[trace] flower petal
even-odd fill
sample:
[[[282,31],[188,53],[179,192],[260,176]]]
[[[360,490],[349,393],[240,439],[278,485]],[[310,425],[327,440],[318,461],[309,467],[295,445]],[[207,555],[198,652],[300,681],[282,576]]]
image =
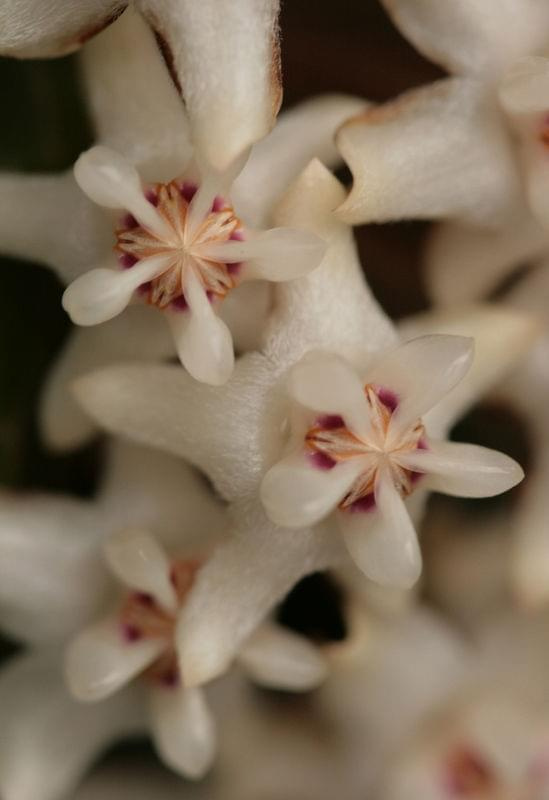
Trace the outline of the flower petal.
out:
[[[193,154],[185,112],[178,93],[171,80],[152,32],[141,16],[130,6],[119,19],[88,43],[81,54],[83,76],[97,140],[103,145],[113,148],[138,165],[143,176],[156,181],[169,180],[181,173]]]
[[[91,148],[80,156],[75,163],[74,168],[75,179],[83,191],[98,205],[111,209],[123,209],[130,212],[141,225],[160,237],[167,238],[170,234],[169,227],[152,204],[145,198],[140,176],[133,164],[117,152],[105,146],[98,145]]]
[[[126,308],[125,313],[99,325],[74,329],[48,375],[42,392],[39,421],[42,435],[47,444],[55,450],[71,449],[82,445],[96,433],[96,426],[90,417],[84,413],[73,397],[70,386],[75,379],[99,367],[131,360],[166,360],[174,355],[174,346],[161,315],[154,309],[141,303]]]
[[[22,495],[2,498],[0,505],[0,624],[6,632],[25,642],[40,643],[63,639],[96,616],[111,589],[110,580],[100,555],[100,542],[105,528],[106,520],[102,513],[87,502],[67,497]]]
[[[306,408],[325,414],[335,414],[343,417],[347,426],[359,437],[365,439],[371,435],[371,426],[364,391],[364,386],[357,374],[348,363],[334,354],[312,351],[304,356],[291,370],[288,381],[288,390],[291,397]]]
[[[216,315],[208,298],[192,269],[188,274],[184,290],[185,298],[189,307],[188,311],[182,312],[172,311],[168,313],[167,318],[173,333],[178,354],[183,365],[196,380],[215,386],[222,385],[228,381],[234,368],[234,354],[231,334],[226,324]]]
[[[177,601],[173,585],[170,579],[170,562],[164,550],[153,536],[146,531],[130,528],[111,535],[107,540],[104,546],[104,553],[110,568],[119,579],[130,588],[150,594],[165,608],[169,611],[174,611]]]
[[[83,326],[94,325],[108,321],[123,311],[131,300],[133,294],[139,286],[155,277],[162,271],[167,262],[167,256],[155,256],[139,262],[130,269],[122,270],[99,267],[82,275],[70,284],[63,294],[62,304],[74,323]]]
[[[4,173],[0,175],[0,251],[5,254],[50,266],[59,276],[63,283],[68,283],[106,255],[112,243],[112,229],[103,211],[87,198],[76,183],[70,172],[56,175],[29,175]]]
[[[429,59],[441,64],[453,72],[495,75],[504,67],[524,53],[534,52],[546,43],[546,31],[549,24],[549,12],[545,4],[532,0],[511,0],[503,4],[497,0],[484,0],[483,4],[471,0],[413,0],[382,0],[383,4],[397,26],[408,40]]]
[[[209,681],[223,673],[237,654],[244,642],[263,621],[276,603],[280,602],[296,582],[305,575],[342,561],[344,554],[341,542],[329,525],[294,532],[281,529],[268,521],[257,499],[234,506],[233,513],[236,522],[226,543],[221,545],[200,571],[178,621],[176,638],[181,669],[186,686],[194,686]]]
[[[488,230],[453,222],[443,223],[437,227],[428,241],[426,256],[427,285],[430,297],[439,305],[450,306],[486,296],[519,265],[527,263],[547,249],[547,233],[534,219],[522,203],[497,230]]]
[[[356,479],[364,469],[365,459],[360,457],[350,459],[339,463],[329,470],[318,469],[306,460],[305,456],[298,454],[284,459],[273,466],[266,474],[261,484],[260,497],[269,518],[278,525],[289,528],[301,528],[317,523],[333,511],[348,491]]]
[[[166,646],[162,639],[147,638],[135,641],[126,641],[122,627],[117,617],[110,617],[84,630],[74,638],[67,648],[65,669],[68,685],[72,695],[77,699],[84,702],[93,702],[109,697],[145,669],[159,656]]]
[[[271,361],[286,369],[294,364],[308,351],[321,349],[341,355],[352,363],[363,363],[369,356],[394,343],[396,338],[391,322],[383,312],[365,282],[351,228],[336,219],[332,210],[343,200],[344,192],[340,182],[317,160],[313,160],[284,196],[275,216],[276,224],[312,232],[328,243],[328,250],[320,266],[309,275],[298,280],[276,285],[274,311],[265,335],[265,351]],[[336,307],[334,297],[339,299]]]
[[[216,168],[223,169],[253,143],[263,137],[272,126],[281,101],[277,28],[278,0],[202,0],[198,4],[192,0],[165,0],[161,5],[155,0],[140,0],[137,4],[165,45],[189,115],[196,145],[201,154]]]
[[[94,0],[73,6],[68,4],[63,0],[52,0],[46,5],[40,0],[16,0],[16,3],[4,3],[0,11],[0,53],[25,58],[41,58],[67,54],[81,46],[88,37],[107,25],[121,13],[127,4],[127,0]]]
[[[0,740],[0,790],[2,797],[17,800],[56,800],[60,797],[72,796],[71,792],[95,759],[116,741],[145,730],[145,723],[140,695],[127,689],[108,702],[90,706],[79,703],[71,699],[63,682],[59,651],[42,650],[36,653],[16,657],[0,672],[0,702],[2,709],[2,736]]]
[[[204,256],[210,259],[233,263],[246,262],[242,277],[248,280],[260,279],[278,282],[296,279],[308,274],[320,264],[326,252],[326,244],[317,236],[305,231],[288,228],[275,228],[258,234],[242,242],[233,241],[204,248]]]
[[[479,224],[496,225],[515,204],[520,195],[520,180],[515,156],[499,111],[487,102],[484,85],[471,80],[449,79],[407,93],[394,101],[368,111],[344,124],[337,133],[337,144],[353,175],[354,181],[351,193],[337,211],[339,217],[350,224],[413,218],[436,218],[454,216]]]
[[[548,107],[547,97],[549,90],[549,59],[541,56],[530,56],[514,62],[499,84],[498,92],[501,103],[507,112],[514,115],[532,114],[544,112]]]
[[[422,561],[415,530],[403,500],[395,489],[390,479],[385,477],[377,480],[375,493],[377,513],[367,512],[342,512],[337,516],[345,542],[351,556],[357,565],[368,578],[382,585],[403,589],[411,588],[417,581],[421,573]]]
[[[264,227],[268,223],[274,206],[291,183],[313,158],[317,158],[329,168],[335,167],[342,160],[334,142],[335,132],[344,121],[365,108],[367,104],[363,99],[342,95],[324,95],[301,103],[281,113],[276,125],[269,135],[255,146],[242,172],[236,179],[231,191],[231,197],[240,217],[251,227]]]
[[[103,427],[138,442],[175,454],[200,467],[209,475],[223,498],[232,499],[255,493],[265,467],[265,437],[274,437],[269,441],[278,441],[278,420],[266,420],[264,409],[265,396],[276,379],[272,363],[255,352],[239,359],[233,376],[222,392],[213,387],[198,383],[179,367],[155,364],[110,367],[79,379],[75,385],[77,397],[83,408]],[[224,445],[220,449],[220,435]]]
[[[216,749],[216,738],[215,723],[209,710],[202,690],[195,688],[182,688],[175,690],[156,688],[151,691],[151,719],[155,743],[160,756],[165,763],[177,772],[189,778],[198,779],[204,776],[212,764]]]
[[[327,665],[318,648],[305,638],[291,631],[271,623],[263,623],[245,643],[238,654],[238,661],[256,682],[269,688],[296,691],[306,691],[317,687],[327,676]]]
[[[441,441],[437,442],[429,441],[429,449],[402,455],[399,460],[403,465],[415,471],[427,473],[425,485],[433,490],[456,496],[469,497],[491,497],[507,491],[523,479],[524,472],[518,463],[500,452],[476,445]]]
[[[464,376],[471,366],[473,355],[473,340],[463,336],[441,335],[433,334],[416,338],[409,341],[380,358],[367,373],[368,382],[389,389],[397,395],[399,404],[391,418],[391,430],[401,430],[435,406]]]

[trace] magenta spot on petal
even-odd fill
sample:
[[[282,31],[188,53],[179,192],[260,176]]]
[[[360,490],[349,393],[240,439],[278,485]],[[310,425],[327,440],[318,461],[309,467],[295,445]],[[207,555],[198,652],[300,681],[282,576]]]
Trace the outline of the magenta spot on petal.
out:
[[[161,685],[166,688],[172,689],[177,688],[180,684],[180,679],[178,670],[175,668],[164,671],[159,678]]]
[[[242,230],[236,230],[229,236],[230,240],[239,241],[244,241],[244,234]]]
[[[141,631],[137,626],[129,624],[122,624],[122,633],[125,641],[129,643],[135,642],[141,639],[143,635]]]
[[[156,192],[152,189],[147,189],[145,193],[146,198],[152,205],[156,207],[158,204],[158,196]]]
[[[429,447],[426,440],[424,439],[420,439],[417,445],[416,449],[421,450],[429,450]]]
[[[323,428],[323,429],[330,430],[341,428],[345,426],[343,418],[339,415],[321,415],[316,421],[316,425]]]
[[[226,204],[224,199],[220,196],[216,196],[213,201],[211,211],[214,213],[221,211],[224,208]]]
[[[336,461],[325,454],[320,452],[314,452],[308,454],[309,459],[314,466],[319,469],[324,470],[330,470],[336,465]]]
[[[371,493],[351,504],[347,509],[353,513],[358,512],[370,512],[374,510],[376,506],[374,493]]]
[[[126,269],[133,267],[138,261],[136,257],[130,254],[126,253],[119,256],[119,262],[122,267]]]
[[[410,478],[411,482],[413,485],[417,484],[422,477],[424,477],[424,473],[422,473],[414,471],[410,472]]]
[[[392,413],[395,411],[399,404],[398,396],[392,391],[383,387],[380,387],[375,390],[379,399],[386,407]]]
[[[210,303],[212,303],[215,301],[216,297],[215,293],[211,291],[207,291],[206,294],[207,297]]]
[[[131,230],[137,228],[139,224],[135,218],[130,212],[124,215],[121,221],[121,226],[127,230]]]
[[[171,306],[174,310],[179,311],[184,311],[188,309],[188,305],[185,299],[184,295],[180,295],[171,302]]]
[[[196,193],[198,188],[196,184],[189,182],[184,182],[181,187],[180,190],[182,197],[189,203],[193,198]]]
[[[242,266],[242,262],[238,262],[234,263],[226,264],[227,269],[229,274],[232,275],[237,275],[240,271]]]
[[[140,604],[145,606],[150,607],[154,605],[154,597],[150,593],[142,592],[136,592],[135,596],[137,600]]]
[[[153,284],[149,281],[140,285],[137,290],[140,294],[145,295],[149,293]]]

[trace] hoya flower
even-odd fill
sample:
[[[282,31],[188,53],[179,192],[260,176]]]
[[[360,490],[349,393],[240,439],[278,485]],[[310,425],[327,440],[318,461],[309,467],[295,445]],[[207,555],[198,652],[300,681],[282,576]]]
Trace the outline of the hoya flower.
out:
[[[117,150],[138,166],[146,182],[169,181],[180,174],[193,155],[188,122],[151,35],[137,14],[128,9],[113,25],[86,45],[82,52],[83,75],[98,144]],[[111,212],[106,213],[86,197],[70,173],[59,175],[0,175],[0,251],[51,266],[65,285],[87,272],[108,255],[117,241]],[[167,359],[176,352],[162,315],[142,301],[129,307],[124,314],[100,325],[75,330],[48,379],[41,408],[41,426],[47,442],[58,448],[77,446],[92,434],[94,427],[73,401],[66,386],[75,376],[116,361]],[[314,154],[334,165],[339,159],[331,138],[338,124],[365,104],[361,101],[343,96],[333,96],[307,102],[285,113],[271,135],[254,147],[247,163],[233,185],[233,200],[250,226],[260,228],[268,224],[272,207],[287,185]],[[227,294],[219,309],[232,332],[238,350],[253,348],[270,306],[269,283],[263,282],[246,283]],[[187,321],[189,313],[178,314],[179,322]],[[214,318],[214,325],[223,330]]]
[[[152,731],[163,760],[175,770],[196,777],[205,770],[213,754],[215,738],[212,720],[199,691],[183,689],[172,639],[178,605],[192,595],[192,580],[202,562],[226,533],[226,513],[191,469],[170,457],[126,447],[118,449],[105,484],[96,502],[59,497],[3,498],[0,505],[1,627],[30,647],[0,672],[0,694],[5,735],[0,742],[0,792],[11,800],[55,800],[63,798],[107,745],[127,736]],[[324,662],[316,648],[289,632],[267,623],[250,636],[239,651],[239,660],[249,674],[269,685],[298,690],[315,684],[324,677]],[[63,678],[63,651],[68,638],[74,640],[68,651],[66,671],[73,692],[90,703],[72,699]],[[92,622],[108,608],[112,609],[110,629]],[[123,689],[122,684],[141,671],[139,678]],[[90,701],[109,694],[113,696],[99,704]],[[104,559],[104,551],[115,572],[114,576]],[[169,592],[175,605],[166,608]],[[147,664],[144,651],[152,656]],[[120,576],[132,585],[121,584]]]
[[[268,469],[277,461],[286,443],[287,420],[292,411],[286,392],[290,371],[309,351],[326,350],[352,363],[364,376],[398,342],[396,333],[365,285],[350,229],[331,214],[343,197],[344,189],[319,161],[313,161],[289,191],[280,207],[275,222],[312,231],[328,242],[328,251],[319,268],[304,278],[276,286],[276,303],[261,352],[248,353],[238,360],[233,376],[222,391],[193,382],[184,372],[171,365],[124,365],[97,371],[75,383],[76,394],[85,409],[109,431],[168,451],[190,461],[206,472],[219,492],[230,504],[232,536],[201,570],[178,627],[181,666],[188,683],[194,686],[214,677],[225,669],[240,645],[266,614],[304,574],[346,562],[347,554],[331,519],[306,521],[298,532],[281,526],[267,517],[260,496],[260,485]],[[510,364],[504,341],[530,343],[530,321],[522,331],[529,330],[525,340],[518,333],[515,314],[501,313],[498,340],[489,337],[489,347],[478,346],[483,359],[467,392],[460,395],[460,401],[432,420],[431,436],[443,437],[451,423],[486,388],[484,364],[494,362],[487,374],[492,381]],[[467,347],[453,354],[460,366],[467,360]],[[444,383],[444,376],[436,375],[435,386]],[[426,492],[416,493],[418,507]],[[395,552],[399,565],[402,554]]]
[[[421,572],[421,556],[414,527],[404,502],[421,481],[424,488],[454,495],[474,497],[492,496],[507,490],[520,481],[524,475],[517,463],[502,454],[486,448],[431,439],[422,419],[466,374],[472,358],[472,342],[464,338],[440,335],[416,338],[387,354],[361,375],[343,360],[328,353],[309,353],[291,370],[287,388],[295,406],[289,454],[268,471],[261,485],[261,496],[269,517],[281,526],[299,528],[316,523],[334,511],[345,542],[356,563],[368,577],[381,583],[413,585]]]
[[[538,0],[512,0],[504,5],[496,0],[480,4],[465,0],[385,0],[383,4],[400,31],[428,58],[435,61],[455,76],[414,90],[377,108],[371,109],[344,124],[338,133],[338,145],[353,174],[354,180],[352,191],[339,210],[342,218],[351,223],[407,218],[451,217],[477,225],[494,226],[508,224],[524,201],[518,153],[512,139],[509,119],[498,98],[498,87],[505,73],[521,58],[542,52],[549,44],[549,7]],[[537,140],[543,136],[543,125],[539,124],[530,130]],[[541,152],[537,162],[541,168]]]
[[[190,117],[194,133],[205,157],[218,168],[224,168],[251,144],[264,136],[272,126],[281,101],[277,20],[279,5],[277,0],[206,0],[199,4],[186,0],[93,0],[84,3],[55,0],[45,5],[39,0],[8,0],[0,10],[0,53],[20,57],[40,57],[60,55],[73,51],[133,7],[148,24],[169,67],[176,87],[181,94]],[[139,54],[140,42],[134,41],[133,48]]]

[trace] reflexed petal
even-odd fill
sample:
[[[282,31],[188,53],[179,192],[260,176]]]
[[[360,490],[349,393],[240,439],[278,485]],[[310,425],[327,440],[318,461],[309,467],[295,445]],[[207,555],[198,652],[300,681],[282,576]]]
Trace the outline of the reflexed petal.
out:
[[[140,694],[126,690],[108,702],[90,706],[72,700],[64,684],[59,651],[42,650],[37,653],[16,657],[0,672],[0,703],[2,710],[2,735],[0,739],[0,794],[8,800],[57,800],[61,797],[67,797],[97,757],[118,740],[145,730]]]
[[[167,318],[171,327],[179,357],[183,365],[196,380],[216,386],[222,385],[228,381],[234,368],[234,354],[231,334],[227,326],[215,313],[205,292],[192,271],[189,271],[184,291],[189,308],[187,312],[169,312]]]
[[[460,79],[449,79],[410,92],[347,122],[339,130],[337,144],[353,175],[354,181],[350,195],[337,212],[341,219],[350,224],[410,218],[433,218],[456,216],[478,224],[496,225],[513,206],[520,193],[520,181],[515,157],[499,110],[486,101],[485,87],[475,81]]]
[[[443,223],[436,228],[429,240],[426,255],[427,286],[431,298],[439,305],[450,306],[488,295],[501,281],[519,265],[526,263],[546,250],[548,243],[547,232],[542,229],[522,204],[498,230],[488,230],[453,222]]]
[[[334,141],[336,130],[346,119],[358,113],[368,105],[363,99],[342,95],[326,95],[302,102],[281,114],[275,127],[267,137],[255,146],[241,174],[237,178],[231,190],[231,197],[239,215],[249,226],[260,227],[266,226],[275,205],[289,185],[314,157],[331,169],[342,161]]]
[[[216,738],[215,723],[209,710],[202,690],[195,688],[183,688],[176,690],[159,688],[151,690],[151,709],[153,733],[156,746],[160,756],[165,763],[177,772],[190,778],[199,779],[207,772],[213,761],[216,749]]]
[[[320,264],[326,252],[326,244],[319,237],[304,231],[288,228],[275,228],[258,234],[243,242],[235,241],[217,245],[211,245],[206,251],[204,247],[204,255],[210,259],[233,263],[245,262],[243,277],[250,280],[260,279],[278,282],[296,279],[308,274]]]
[[[133,528],[124,530],[110,536],[104,546],[105,555],[110,568],[121,581],[131,588],[142,592],[149,593],[163,606],[169,610],[174,610],[177,602],[173,585],[170,579],[170,562],[165,552],[154,537],[145,531]]]
[[[88,43],[81,53],[84,79],[97,139],[101,144],[114,148],[139,166],[141,173],[152,180],[170,180],[182,171],[192,155],[192,151],[185,112],[156,43],[152,32],[139,14],[130,7],[117,21]]]
[[[266,396],[276,378],[272,363],[260,354],[254,352],[239,359],[233,376],[221,393],[214,387],[198,383],[178,366],[152,364],[111,367],[81,378],[75,384],[76,395],[83,408],[103,427],[135,441],[178,455],[207,472],[224,499],[233,499],[255,493],[265,467],[265,437],[270,441],[279,441],[278,421],[265,419],[264,405]]]
[[[470,336],[475,341],[475,355],[471,368],[457,386],[432,409],[422,417],[429,435],[438,438],[444,437],[452,425],[472,406],[493,387],[498,385],[530,351],[540,334],[540,320],[528,313],[493,304],[478,304],[436,313],[432,311],[412,317],[400,324],[399,328],[403,338],[432,333]]]
[[[368,382],[390,389],[398,396],[399,404],[391,419],[391,430],[401,430],[435,406],[464,376],[470,368],[473,357],[473,340],[462,336],[438,335],[434,334],[413,339],[379,358],[378,363],[369,369],[366,377]]]
[[[316,688],[327,676],[327,666],[319,648],[315,647],[308,639],[278,625],[266,623],[257,629],[245,643],[238,655],[238,660],[252,678],[260,684],[269,688],[296,691],[302,691]]]
[[[76,183],[72,172],[54,175],[0,174],[0,251],[5,254],[47,265],[54,269],[64,283],[68,283],[105,256],[112,244],[112,228],[103,210],[99,208],[87,198]]]
[[[309,462],[301,454],[290,456],[274,465],[266,474],[261,484],[260,495],[268,517],[274,522],[282,527],[299,528],[317,523],[333,511],[365,467],[365,458],[357,457],[339,463],[330,470],[318,469]]]
[[[223,169],[253,143],[263,137],[272,126],[281,101],[277,28],[278,0],[200,0],[164,0],[161,5],[155,0],[138,0],[138,6],[164,42],[189,115],[196,147],[215,168]]]
[[[134,165],[116,151],[104,146],[94,146],[79,157],[74,166],[75,179],[83,191],[98,205],[111,209],[123,209],[130,212],[140,224],[164,239],[170,235],[170,229],[157,211],[144,195],[140,176]]]
[[[21,495],[12,497],[3,497],[0,503],[0,622],[2,629],[16,638],[29,643],[40,643],[62,640],[96,617],[111,589],[111,582],[100,554],[100,542],[108,520],[99,509],[84,501],[62,496]]]
[[[485,73],[497,75],[498,71],[523,54],[534,52],[546,43],[546,33],[549,23],[549,10],[546,4],[537,0],[484,0],[480,3],[474,0],[382,0],[383,4],[399,29],[412,44],[429,59],[459,73]]]
[[[73,5],[67,4],[66,0],[48,0],[47,4],[40,0],[9,0],[0,6],[0,54],[32,58],[63,55],[80,47],[87,38],[112,21],[127,5],[126,0],[94,0]]]
[[[531,56],[514,63],[499,85],[499,98],[504,108],[511,114],[526,114],[539,113],[547,110],[548,104],[547,98],[549,91],[549,59],[539,56]]]
[[[255,499],[235,508],[234,515],[238,522],[226,542],[218,548],[200,571],[178,621],[177,642],[181,668],[186,686],[198,685],[219,676],[227,669],[245,641],[262,622],[276,603],[280,602],[300,578],[307,574],[341,562],[344,556],[342,544],[331,526],[319,526],[297,532],[280,529],[267,520],[259,502]]]
[[[332,211],[344,198],[344,190],[340,183],[318,160],[313,160],[283,197],[275,216],[275,224],[310,231],[328,243],[328,250],[319,267],[302,279],[276,285],[274,311],[265,335],[265,351],[271,361],[286,369],[296,363],[307,351],[321,349],[341,355],[353,363],[362,363],[369,356],[393,344],[397,340],[391,322],[380,308],[365,282],[352,232],[349,227],[336,219]],[[335,314],[334,297],[339,298]]]
[[[73,381],[97,368],[132,360],[164,360],[174,355],[175,351],[173,343],[161,314],[155,309],[142,304],[128,306],[124,313],[101,325],[74,329],[49,374],[42,392],[40,415],[40,426],[42,435],[49,446],[57,450],[71,449],[83,444],[96,433],[96,424],[83,411],[74,399],[70,388]]]
[[[367,512],[341,512],[338,516],[338,521],[349,552],[356,564],[368,578],[382,585],[405,589],[414,585],[420,576],[422,561],[415,530],[403,500],[395,489],[390,480],[384,478],[377,481],[375,496],[376,500],[377,513]]]
[[[507,456],[497,451],[475,445],[441,441],[437,442],[429,441],[429,450],[419,450],[399,457],[400,463],[415,471],[428,473],[426,486],[449,495],[468,497],[489,497],[497,495],[510,489],[523,479],[524,473],[519,464]]]
[[[94,325],[108,321],[123,311],[129,303],[138,287],[150,280],[160,273],[166,264],[166,256],[155,256],[140,262],[130,269],[123,270],[104,268],[98,268],[86,273],[78,278],[64,291],[62,304],[74,323],[83,326]]]
[[[350,365],[340,358],[329,353],[318,352],[313,351],[302,358],[291,370],[288,381],[288,391],[292,398],[308,409],[326,414],[342,415],[346,424],[356,435],[364,439],[371,435],[371,426],[364,391],[364,385]]]
[[[79,700],[87,702],[93,702],[110,696],[149,666],[166,647],[164,640],[148,638],[130,642],[125,640],[123,629],[117,617],[110,617],[84,630],[74,638],[67,648],[65,669],[68,685],[73,696]]]

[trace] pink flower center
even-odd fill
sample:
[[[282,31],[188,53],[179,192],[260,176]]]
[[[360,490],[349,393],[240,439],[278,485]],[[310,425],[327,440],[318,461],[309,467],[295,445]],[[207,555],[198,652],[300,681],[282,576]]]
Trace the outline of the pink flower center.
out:
[[[162,309],[170,306],[178,311],[186,309],[185,290],[186,273],[190,267],[194,270],[210,300],[221,300],[237,283],[239,265],[223,263],[208,257],[208,245],[243,239],[242,225],[231,206],[222,197],[216,197],[211,207],[200,222],[191,229],[188,224],[189,208],[198,187],[193,184],[174,180],[168,183],[159,183],[149,186],[145,193],[147,199],[156,209],[168,226],[169,234],[161,238],[156,234],[140,225],[131,214],[125,214],[116,232],[117,242],[114,248],[123,269],[131,268],[140,261],[157,256],[168,256],[167,267],[154,279],[141,285],[139,292],[148,303]]]

